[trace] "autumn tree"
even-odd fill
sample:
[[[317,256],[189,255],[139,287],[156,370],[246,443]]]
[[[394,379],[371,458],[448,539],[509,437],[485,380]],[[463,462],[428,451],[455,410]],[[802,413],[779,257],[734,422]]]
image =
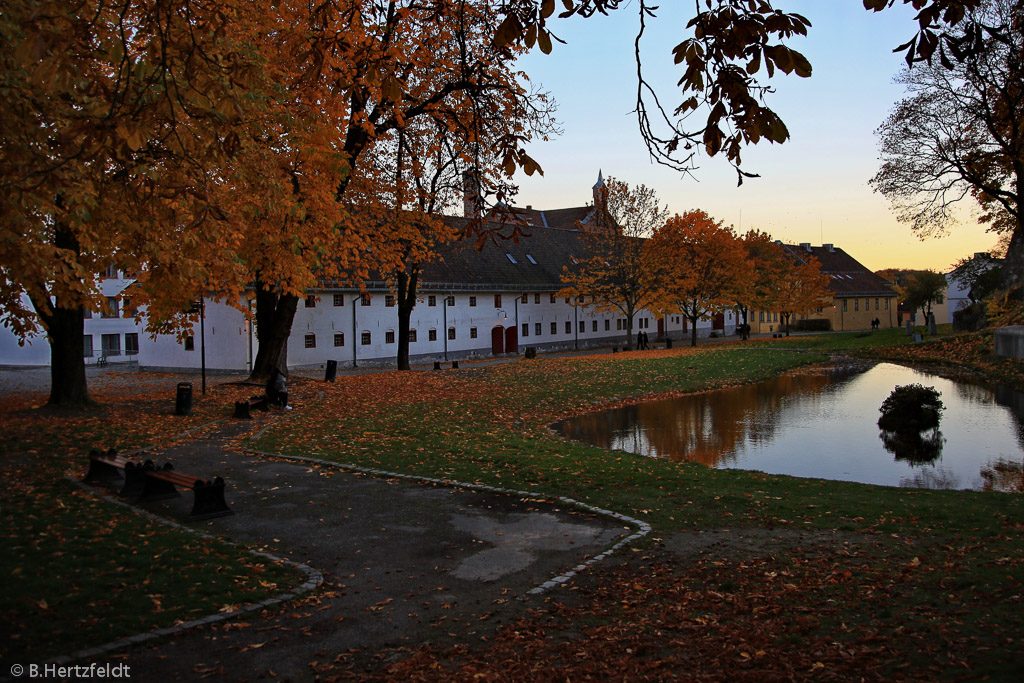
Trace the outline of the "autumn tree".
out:
[[[770,234],[756,230],[750,230],[743,236],[742,241],[746,251],[746,265],[741,283],[745,286],[738,290],[737,305],[742,312],[744,323],[748,322],[749,310],[778,311],[779,301],[777,297],[781,282],[788,274],[793,263],[782,246],[772,239]]]
[[[334,146],[347,167],[333,190],[346,215],[331,234],[313,232],[309,239],[290,239],[290,251],[275,250],[274,254],[310,264],[319,274],[282,281],[257,270],[257,323],[260,345],[251,376],[262,377],[284,364],[287,337],[299,296],[322,280],[360,284],[369,273],[395,261],[386,248],[403,248],[403,239],[392,239],[390,223],[377,219],[396,205],[360,205],[357,191],[350,198],[349,187],[392,181],[396,169],[370,163],[376,145],[395,144],[395,135],[421,120],[442,123],[450,133],[453,146],[465,145],[467,151],[481,148],[484,137],[459,137],[453,126],[453,111],[465,129],[478,134],[489,111],[484,101],[496,92],[518,100],[527,96],[523,75],[510,68],[521,48],[494,45],[491,40],[501,18],[493,2],[466,2],[462,0],[431,0],[427,2],[366,0],[340,0],[308,9],[300,2],[295,4],[295,18],[280,34],[279,52],[297,66],[293,87],[328,120],[336,120]],[[519,167],[530,174],[541,170],[523,148],[531,133],[519,123],[514,110],[507,110],[505,127],[485,140],[489,152],[476,158],[481,176],[510,175]],[[481,223],[467,225],[467,232],[479,232]]]
[[[5,127],[0,156],[0,208],[5,219],[0,227],[0,269],[3,273],[0,300],[3,322],[22,338],[43,328],[52,349],[50,405],[79,405],[88,401],[82,350],[83,311],[101,307],[97,274],[110,266],[129,272],[156,258],[172,262],[185,283],[215,251],[227,263],[235,245],[235,228],[222,221],[211,197],[214,186],[229,175],[238,139],[233,127],[244,101],[260,100],[267,87],[251,48],[257,9],[246,3],[220,3],[86,0],[73,5],[48,1],[11,0],[0,15],[0,115]],[[168,286],[158,293],[167,300],[176,300],[179,312],[197,288]]]
[[[947,291],[947,282],[944,275],[930,270],[920,270],[915,272],[909,277],[905,287],[905,298],[904,303],[912,309],[921,309],[926,321],[931,313],[932,305],[941,301]]]
[[[661,206],[654,191],[642,184],[634,187],[610,177],[597,191],[593,221],[579,227],[580,252],[574,255],[575,264],[566,268],[561,280],[566,286],[559,295],[575,299],[590,298],[599,311],[620,311],[626,319],[626,349],[632,349],[633,320],[637,311],[653,306],[659,282],[658,264],[648,256],[648,240],[664,223],[668,214],[667,207]]]
[[[654,235],[650,243],[651,258],[660,272],[657,296],[661,310],[680,313],[691,324],[691,346],[697,346],[697,321],[706,320],[730,307],[741,297],[738,293],[746,276],[746,250],[733,231],[701,210],[693,210],[670,218]]]
[[[988,27],[980,48],[969,55],[956,55],[956,61],[944,57],[939,64],[917,64],[901,73],[897,81],[905,86],[909,95],[899,103],[877,132],[881,146],[882,165],[871,182],[891,202],[900,220],[906,222],[922,237],[944,234],[959,221],[955,208],[964,200],[976,200],[984,210],[980,220],[990,223],[990,229],[1010,235],[1003,285],[1009,287],[1024,285],[1024,231],[1021,227],[1024,207],[1024,103],[1024,6],[1015,0],[986,0],[982,7],[969,13],[973,23]],[[971,37],[960,31],[954,35],[965,41]]]
[[[794,315],[805,315],[832,302],[832,295],[829,285],[830,277],[821,272],[820,264],[813,256],[806,259],[789,260],[789,266],[784,275],[775,282],[774,295],[775,308],[771,309],[779,312],[780,319],[786,325],[786,336],[790,335],[790,322]]]

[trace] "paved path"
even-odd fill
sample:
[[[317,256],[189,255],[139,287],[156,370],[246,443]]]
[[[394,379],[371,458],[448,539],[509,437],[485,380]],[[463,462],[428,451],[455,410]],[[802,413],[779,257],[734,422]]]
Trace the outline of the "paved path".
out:
[[[444,640],[448,631],[485,635],[520,612],[527,591],[602,551],[633,530],[614,520],[503,495],[377,478],[241,453],[237,439],[250,423],[231,420],[189,443],[149,455],[159,462],[170,459],[180,471],[224,476],[229,486],[226,498],[236,514],[196,524],[197,528],[247,543],[322,571],[326,584],[312,599],[254,618],[247,627],[205,627],[125,653],[135,681],[195,680],[198,673],[213,673],[216,680],[243,681],[278,675],[277,680],[313,680],[312,661],[329,662],[357,647],[371,653],[390,646]],[[155,513],[179,520],[189,512],[191,494],[143,506]]]

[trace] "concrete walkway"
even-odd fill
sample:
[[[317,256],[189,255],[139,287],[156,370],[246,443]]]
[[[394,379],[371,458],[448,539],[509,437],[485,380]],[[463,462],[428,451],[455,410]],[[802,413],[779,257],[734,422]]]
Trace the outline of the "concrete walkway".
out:
[[[189,631],[169,639],[103,658],[128,662],[134,681],[196,680],[197,674],[210,673],[216,680],[247,681],[277,676],[277,680],[313,680],[317,662],[327,663],[358,648],[365,655],[396,646],[449,640],[448,631],[484,636],[520,613],[530,590],[602,551],[634,530],[616,520],[505,495],[377,478],[243,453],[239,439],[252,423],[231,419],[186,444],[146,454],[157,462],[172,461],[176,469],[203,476],[223,475],[228,483],[226,498],[236,514],[195,524],[195,528],[242,542],[320,570],[326,581],[312,596],[257,617]],[[183,519],[190,511],[191,493],[182,498],[145,504],[145,510],[173,519]]]

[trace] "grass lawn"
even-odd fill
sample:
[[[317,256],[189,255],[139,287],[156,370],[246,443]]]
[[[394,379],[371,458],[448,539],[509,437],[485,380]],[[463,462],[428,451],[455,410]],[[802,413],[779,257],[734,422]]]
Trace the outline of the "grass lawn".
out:
[[[840,352],[919,362],[946,361],[1024,387],[1021,363],[989,358],[990,338],[949,336],[911,345],[900,330],[865,335],[856,333],[566,358],[547,358],[445,372],[385,373],[339,377],[335,384],[316,384],[322,395],[248,445],[259,450],[317,457],[387,470],[545,492],[629,514],[653,524],[651,536],[524,610],[522,619],[486,642],[449,649],[423,648],[391,656],[374,675],[397,680],[475,679],[508,680],[603,677],[704,678],[933,679],[990,676],[995,680],[1020,680],[1024,673],[1024,542],[1024,497],[1010,494],[909,490],[723,470],[604,451],[560,438],[547,429],[558,418],[591,410],[764,379]],[[140,447],[227,414],[238,390],[218,389],[188,418],[175,418],[155,404],[107,396],[102,407],[76,416],[46,413],[11,400],[0,408],[5,437],[0,456],[8,487],[3,499],[5,548],[0,567],[7,584],[0,600],[5,623],[15,626],[4,642],[3,661],[40,659],[216,611],[224,605],[262,599],[298,581],[286,568],[262,565],[232,545],[207,545],[81,493],[62,477],[66,471],[80,475],[90,446]]]
[[[188,621],[245,603],[257,602],[289,590],[306,579],[290,567],[269,563],[232,544],[198,538],[192,534],[165,526],[91,495],[65,479],[65,474],[80,479],[86,469],[89,448],[116,447],[123,452],[154,444],[166,444],[175,435],[227,416],[238,389],[213,390],[207,400],[198,401],[191,416],[173,416],[173,397],[127,390],[98,395],[102,403],[83,411],[57,411],[30,407],[40,397],[8,396],[0,407],[0,421],[4,436],[0,448],[0,466],[5,486],[0,509],[4,537],[0,565],[5,590],[0,591],[0,617],[5,625],[0,657],[4,664],[37,662],[140,633]]]
[[[632,551],[624,564],[607,567],[545,604],[486,647],[448,651],[418,650],[388,668],[393,679],[431,679],[439,665],[449,675],[469,679],[478,674],[509,680],[537,674],[531,667],[562,666],[577,679],[623,669],[656,678],[682,669],[727,679],[761,670],[787,677],[800,675],[935,678],[988,675],[1014,681],[1024,672],[1020,637],[1024,596],[1024,497],[1008,494],[900,489],[707,468],[601,450],[559,438],[546,427],[558,417],[668,394],[698,391],[764,378],[843,350],[871,356],[874,342],[898,345],[877,355],[890,359],[951,360],[982,372],[991,367],[1012,378],[1020,368],[987,358],[984,338],[946,337],[927,344],[904,344],[905,334],[896,332],[798,337],[746,345],[734,342],[691,349],[528,361],[486,368],[434,373],[389,373],[346,379],[326,388],[320,410],[309,411],[267,433],[253,446],[261,450],[307,455],[393,471],[547,492],[636,516],[653,524],[653,536]],[[748,548],[678,557],[664,550],[724,529],[747,540]]]

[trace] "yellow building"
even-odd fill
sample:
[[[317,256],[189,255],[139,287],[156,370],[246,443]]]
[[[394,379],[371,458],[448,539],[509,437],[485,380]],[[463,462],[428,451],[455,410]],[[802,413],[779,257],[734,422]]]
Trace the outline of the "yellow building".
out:
[[[805,262],[813,258],[820,264],[821,272],[830,277],[829,286],[833,295],[832,304],[796,317],[790,321],[790,330],[867,330],[872,328],[872,322],[877,320],[880,329],[899,326],[897,311],[897,294],[886,282],[841,249],[829,243],[816,247],[807,242],[799,245],[782,245],[797,261]],[[751,311],[748,318],[753,333],[784,332],[784,324],[777,312]]]

